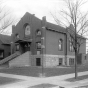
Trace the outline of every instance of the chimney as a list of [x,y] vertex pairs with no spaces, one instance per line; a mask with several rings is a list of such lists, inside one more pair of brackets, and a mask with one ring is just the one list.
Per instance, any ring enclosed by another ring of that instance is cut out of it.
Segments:
[[43,17],[42,18],[42,28],[44,26],[45,28],[46,24],[46,16],[45,16]]

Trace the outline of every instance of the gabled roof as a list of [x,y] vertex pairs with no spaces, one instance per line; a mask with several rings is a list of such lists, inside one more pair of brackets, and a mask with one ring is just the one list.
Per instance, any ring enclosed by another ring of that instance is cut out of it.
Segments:
[[[52,31],[61,32],[62,33],[66,33],[66,32],[65,28],[60,26],[46,21],[46,28]],[[19,24],[23,18],[27,16],[28,17],[30,17],[30,15],[34,15],[28,12],[26,12],[19,22],[18,22],[16,26],[19,25]],[[41,22],[42,20],[35,16],[34,17],[40,20]]]
[[61,32],[62,33],[66,33],[66,29],[65,28],[55,24],[49,22],[48,21],[46,25],[47,29],[54,31]]
[[0,40],[1,40],[3,44],[10,44],[11,40],[11,36],[0,34]]
[[[17,21],[17,24],[15,26],[19,25],[20,23],[23,19],[23,18],[27,17],[31,18],[29,17],[36,14],[32,14],[28,12],[26,12],[21,18],[19,21],[18,23]],[[33,16],[36,18],[40,20],[42,19],[37,18],[39,17]]]

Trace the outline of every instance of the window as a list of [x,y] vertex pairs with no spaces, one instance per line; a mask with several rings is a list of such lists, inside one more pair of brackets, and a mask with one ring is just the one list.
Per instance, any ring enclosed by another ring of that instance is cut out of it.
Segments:
[[41,49],[41,42],[38,42],[36,43],[37,49]]
[[31,32],[30,31],[31,29],[29,24],[27,23],[24,24],[25,36],[29,36]]
[[69,61],[69,65],[74,65],[74,58],[70,58]]
[[35,35],[41,35],[41,31],[39,30],[37,30],[37,34]]
[[61,39],[59,39],[59,50],[63,50],[63,40]]
[[72,40],[69,40],[69,51],[73,52],[74,50],[73,44],[71,43],[73,43]]
[[16,46],[16,51],[19,51],[20,47],[18,43]]
[[19,38],[19,34],[16,34],[16,38]]
[[0,51],[0,58],[1,58],[5,57],[3,55],[3,51]]
[[40,55],[41,53],[41,51],[37,51],[37,55]]
[[59,58],[59,65],[62,65],[63,61],[63,58]]

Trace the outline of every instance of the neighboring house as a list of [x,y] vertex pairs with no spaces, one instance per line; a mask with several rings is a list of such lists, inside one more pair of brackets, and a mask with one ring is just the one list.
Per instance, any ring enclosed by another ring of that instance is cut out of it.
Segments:
[[[47,66],[56,66],[65,65],[69,66],[70,65],[74,65],[74,57],[75,59],[74,51],[72,51],[72,48],[70,44],[69,43],[69,39],[66,37],[68,36],[65,28],[62,27],[48,22],[46,22],[46,18],[45,17],[41,18],[43,19],[41,20],[33,15],[27,12],[21,19],[17,24],[16,26],[12,26],[12,39],[11,43],[12,41],[11,48],[11,53],[15,53],[16,51],[20,51],[21,53],[22,54],[28,51],[32,54],[30,55],[31,59],[31,66],[42,66],[40,65]],[[83,51],[81,53],[85,54],[86,48],[85,43],[82,47],[81,45],[81,49],[80,52],[83,48]],[[24,61],[25,63],[25,59],[24,57]],[[20,61],[19,64],[21,63]]]
[[11,53],[10,44],[11,40],[11,36],[5,35],[0,34],[0,60],[1,60],[7,57],[11,54],[10,51]]

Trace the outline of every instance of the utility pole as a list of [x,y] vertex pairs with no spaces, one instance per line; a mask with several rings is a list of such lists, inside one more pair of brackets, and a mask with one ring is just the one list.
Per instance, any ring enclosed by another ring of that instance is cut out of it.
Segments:
[[76,14],[75,16],[75,80],[77,77],[77,34],[76,36],[77,33],[76,28],[77,30],[76,23]]
[[42,77],[46,76],[45,75],[44,70],[44,65],[45,61],[44,63],[45,59],[44,61],[45,57],[46,49],[45,51],[46,44],[45,40],[46,36],[46,17],[43,17],[42,20],[42,38],[41,36],[42,45],[41,50],[42,48]]
[[[45,44],[45,40],[44,35],[42,38],[41,36],[42,46],[41,44],[42,54],[42,77],[44,77],[44,66],[43,68],[44,64],[44,59],[43,61],[44,57],[45,52],[44,54]],[[43,33],[45,31],[45,27],[42,27]]]
[[44,57],[43,59],[43,55],[44,43],[44,37],[41,38],[42,42],[41,48],[42,50],[42,78],[44,74],[43,74],[44,72],[43,69],[44,71],[43,67],[44,63],[43,65],[44,62],[43,61]]

